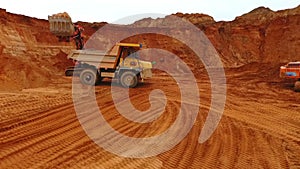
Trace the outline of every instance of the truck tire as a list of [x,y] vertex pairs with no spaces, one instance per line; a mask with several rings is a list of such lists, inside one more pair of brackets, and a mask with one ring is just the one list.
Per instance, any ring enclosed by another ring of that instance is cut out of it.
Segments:
[[299,92],[300,92],[300,81],[296,81],[294,87],[294,91]]
[[83,70],[80,74],[80,80],[82,84],[91,85],[95,85],[99,80],[98,81],[99,77],[97,71],[97,70],[90,69],[87,69]]
[[73,76],[73,74],[74,70],[66,70],[65,72],[65,76]]
[[134,73],[130,71],[125,71],[127,72],[123,72],[120,78],[121,85],[126,88],[132,88],[136,87],[138,83],[138,79],[135,73]]

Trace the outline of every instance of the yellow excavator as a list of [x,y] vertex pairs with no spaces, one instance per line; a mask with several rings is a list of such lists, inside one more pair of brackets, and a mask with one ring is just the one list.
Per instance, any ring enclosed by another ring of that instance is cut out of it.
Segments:
[[76,43],[76,47],[79,51],[79,49],[83,49],[84,45],[84,41],[82,33],[83,29],[84,30],[81,26],[76,23],[73,23],[71,18],[67,12],[63,12],[63,13],[54,14],[50,16],[48,16],[48,20],[50,24],[50,31],[55,35],[58,37],[59,41],[64,41],[68,42],[72,39],[74,39]]

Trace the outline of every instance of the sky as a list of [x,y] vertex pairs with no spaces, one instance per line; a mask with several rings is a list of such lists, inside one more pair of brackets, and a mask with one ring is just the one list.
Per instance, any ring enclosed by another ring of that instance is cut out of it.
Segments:
[[[43,19],[47,19],[49,14],[50,15],[61,12],[68,12],[71,17],[73,22],[79,21],[94,22],[99,22],[120,23],[117,21],[121,20],[129,23],[137,19],[140,19],[144,17],[153,17],[157,14],[156,18],[161,16],[179,12],[186,13],[201,13],[210,15],[217,21],[229,21],[234,20],[235,17],[247,13],[256,8],[262,6],[270,8],[272,10],[279,10],[296,7],[300,4],[300,0],[196,0],[143,0],[124,0],[120,1],[116,0],[108,0],[104,1],[98,0],[53,0],[49,1],[27,0],[19,1],[21,0],[1,0],[0,7],[5,9],[9,12]],[[131,20],[124,20],[123,18],[131,18]]]

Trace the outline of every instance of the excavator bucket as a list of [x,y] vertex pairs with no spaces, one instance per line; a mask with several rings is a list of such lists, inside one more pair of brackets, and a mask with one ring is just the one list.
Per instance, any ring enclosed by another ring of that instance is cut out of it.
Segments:
[[54,34],[59,37],[68,37],[73,35],[74,31],[74,26],[72,22],[71,17],[67,14],[69,13],[63,12],[65,13],[60,13],[52,15],[53,16],[48,16],[48,20],[50,24],[50,31]]

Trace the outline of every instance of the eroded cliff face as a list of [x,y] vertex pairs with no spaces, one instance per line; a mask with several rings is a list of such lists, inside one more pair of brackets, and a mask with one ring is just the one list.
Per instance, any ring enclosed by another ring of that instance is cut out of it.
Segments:
[[[4,9],[0,9],[0,35],[1,33],[0,42],[0,82],[1,80],[0,90],[20,90],[24,88],[38,87],[47,85],[52,81],[62,77],[65,67],[73,65],[73,61],[67,60],[67,55],[70,51],[75,49],[75,45],[74,41],[66,42],[59,42],[58,38],[49,31],[49,23],[48,21],[10,13]],[[104,25],[101,23],[97,24],[97,23],[92,24],[83,22],[79,23],[86,27],[87,38],[96,31],[99,27]]]
[[[268,65],[275,69],[279,69],[274,66],[291,61],[300,60],[300,5],[296,8],[279,11],[273,11],[267,8],[261,7],[241,16],[230,22],[215,22],[213,18],[204,14],[187,14],[177,13],[172,15],[189,21],[205,33],[219,54],[224,66],[228,68],[238,67],[253,63]],[[19,90],[23,88],[36,87],[46,85],[53,79],[63,75],[64,68],[72,64],[66,57],[69,52],[75,48],[74,42],[59,42],[57,38],[49,32],[49,25],[48,21],[9,13],[2,9],[0,11],[0,31],[1,35],[0,40],[0,82],[1,80],[0,90],[14,89]],[[193,65],[193,60],[198,58],[190,51],[186,45],[171,38],[166,37],[154,34],[147,34],[142,36],[139,35],[125,39],[124,41],[138,43],[143,43],[145,48],[159,48],[170,51],[183,59],[195,69],[202,67],[200,64]],[[129,27],[132,32],[142,28],[151,29],[160,29],[157,25],[164,25],[166,27],[179,27],[182,25],[170,24],[163,18],[153,19],[147,18],[136,22]],[[84,33],[87,39],[91,37],[99,28],[103,27],[106,23],[93,23],[79,22],[85,29]],[[128,34],[128,27],[118,26],[113,26],[114,37]],[[106,38],[98,39],[99,43],[92,47],[100,48],[110,43]],[[161,56],[156,56],[147,59],[161,61]],[[181,31],[187,31],[183,27]]]
[[[173,15],[188,20],[205,33],[205,34],[210,40],[218,52],[222,60],[225,67],[237,67],[254,62],[263,63],[269,63],[275,65],[291,61],[300,60],[299,51],[300,53],[300,6],[296,7],[297,8],[278,11],[273,11],[267,8],[260,7],[248,13],[238,17],[234,20],[230,22],[215,22],[213,18],[204,14],[186,14],[178,13]],[[168,24],[164,18],[154,19],[147,18],[147,19],[142,20],[135,23],[137,27],[150,27],[159,25],[163,25],[171,27],[177,27],[181,25]],[[170,45],[164,48],[172,48],[171,42]]]
[[204,29],[205,33],[212,42],[220,54],[227,68],[228,67],[241,66],[245,64],[254,62],[275,64],[298,60],[300,60],[300,54],[299,56],[300,48],[299,46],[300,42],[300,6],[296,8],[276,12],[269,10],[271,9],[261,7],[254,10],[249,13],[236,18],[233,22],[219,22],[209,26]]
[[49,25],[47,20],[42,20],[25,16],[12,14],[5,11],[6,10],[0,9],[0,32],[1,36],[0,41],[0,82],[1,80],[0,90],[19,90],[23,88],[36,87],[47,85],[50,81],[53,78],[57,75],[62,73],[61,69],[70,63],[67,60],[65,56],[74,47],[72,43],[66,43],[58,42],[57,38],[49,32]]

